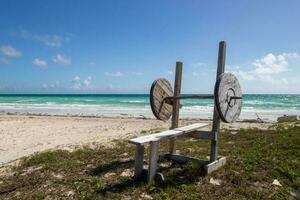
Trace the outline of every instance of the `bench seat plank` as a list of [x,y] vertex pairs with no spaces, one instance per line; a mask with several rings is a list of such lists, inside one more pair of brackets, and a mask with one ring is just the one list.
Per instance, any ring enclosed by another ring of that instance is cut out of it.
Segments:
[[159,133],[143,136],[137,138],[131,139],[128,141],[131,143],[137,144],[141,144],[148,143],[152,141],[156,141],[159,140],[164,137],[170,137],[176,135],[177,135],[183,132],[184,131],[166,130],[168,131],[164,131]]
[[198,123],[194,124],[166,131],[162,131],[162,132],[144,136],[138,137],[139,138],[130,139],[129,142],[135,144],[143,144],[151,142],[160,140],[161,139],[178,136],[183,134],[188,133],[201,128],[208,126],[208,124],[201,123]]
[[202,123],[197,123],[190,125],[182,127],[180,127],[173,130],[179,130],[185,132],[191,132],[198,129],[203,128],[208,126],[208,124]]

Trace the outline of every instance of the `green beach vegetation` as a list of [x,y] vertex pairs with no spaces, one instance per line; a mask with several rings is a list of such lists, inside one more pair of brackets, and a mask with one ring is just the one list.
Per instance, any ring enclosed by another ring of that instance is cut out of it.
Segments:
[[[0,199],[106,199],[294,199],[299,198],[300,178],[300,122],[276,124],[266,130],[254,129],[243,129],[233,132],[229,130],[222,130],[220,137],[219,154],[228,158],[225,166],[209,175],[204,177],[202,168],[194,164],[178,165],[167,162],[161,162],[158,171],[164,174],[165,181],[149,185],[144,182],[137,183],[132,180],[134,161],[134,145],[129,144],[125,141],[115,141],[111,147],[98,146],[92,149],[88,147],[77,149],[71,152],[63,150],[50,151],[39,153],[22,159],[18,166],[12,167],[11,171],[4,176],[0,177]],[[209,152],[209,142],[196,140],[188,138],[180,138],[177,143],[177,148],[182,154],[205,159]],[[166,150],[167,146],[162,143],[161,149]],[[272,184],[276,178],[280,185]],[[148,133],[142,130],[143,135]]]

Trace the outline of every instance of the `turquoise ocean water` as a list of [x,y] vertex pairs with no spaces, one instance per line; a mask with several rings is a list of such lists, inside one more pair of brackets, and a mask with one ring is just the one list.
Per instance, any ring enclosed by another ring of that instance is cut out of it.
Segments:
[[[148,117],[153,117],[149,103],[149,95],[143,95],[130,94],[126,95],[106,95],[99,95],[0,95],[0,112],[25,113],[63,115],[73,115],[96,116],[119,117],[117,116],[127,117],[138,117],[142,115]],[[243,106],[240,118],[243,119],[253,119],[258,117],[273,120],[284,114],[295,115],[300,115],[300,95],[243,95]],[[183,118],[189,117],[194,118],[211,118],[213,109],[213,100],[203,100],[191,99],[180,101],[183,105],[179,115]]]

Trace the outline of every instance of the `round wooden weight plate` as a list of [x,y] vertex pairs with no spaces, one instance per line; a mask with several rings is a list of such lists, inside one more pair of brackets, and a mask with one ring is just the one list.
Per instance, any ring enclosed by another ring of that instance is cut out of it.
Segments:
[[163,79],[158,79],[154,81],[151,87],[150,94],[150,101],[151,109],[155,117],[160,120],[166,121],[171,117],[172,113],[172,105],[167,103],[165,98],[168,97],[173,96],[173,90],[168,80],[161,78]]
[[224,73],[219,76],[215,86],[214,94],[215,98],[215,103],[220,117],[224,122],[231,123],[237,120],[241,112],[242,103],[242,99],[231,99],[230,97],[236,96],[237,97],[242,97],[242,93],[240,85],[237,79],[233,74],[229,73]]

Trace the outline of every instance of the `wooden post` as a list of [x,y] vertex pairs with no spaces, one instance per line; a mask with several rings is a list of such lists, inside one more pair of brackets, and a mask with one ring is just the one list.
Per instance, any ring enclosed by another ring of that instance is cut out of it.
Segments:
[[[215,135],[214,139],[212,140],[211,141],[211,145],[210,162],[217,160],[218,152],[218,134],[220,130],[220,118],[218,113],[217,110],[215,102],[214,101],[214,105],[213,122],[212,131]],[[226,45],[225,41],[221,41],[219,44],[218,61],[217,73],[216,80],[217,80],[220,75],[224,73],[225,69],[225,65],[226,49]]]
[[144,146],[140,144],[138,144],[137,146],[136,144],[135,160],[135,169],[134,178],[136,181],[140,179],[142,174],[143,168],[143,164],[144,150]]
[[[183,63],[181,62],[176,62],[175,82],[174,85],[174,96],[180,96],[181,92],[181,87],[182,73],[182,69]],[[172,116],[172,120],[171,129],[178,128],[179,114],[180,103],[180,99],[173,99],[173,105]],[[170,154],[174,154],[176,150],[176,146],[175,141],[176,141],[176,137],[175,137],[171,139],[170,140],[170,148],[169,152]]]
[[150,144],[150,153],[149,160],[148,177],[148,183],[150,183],[154,180],[156,173],[157,168],[158,156],[159,141],[158,140],[156,141],[152,141]]

